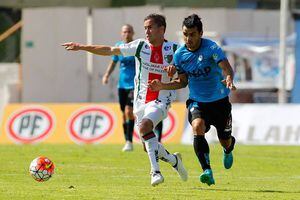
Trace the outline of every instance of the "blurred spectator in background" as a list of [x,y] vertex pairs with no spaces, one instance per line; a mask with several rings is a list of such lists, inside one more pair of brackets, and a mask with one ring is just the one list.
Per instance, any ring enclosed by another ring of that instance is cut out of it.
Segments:
[[[135,65],[135,56],[129,56],[125,57],[121,54],[119,55],[113,55],[111,60],[102,79],[102,82],[104,85],[108,83],[110,75],[114,70],[118,62],[120,62],[118,89],[119,102],[122,113],[123,121],[123,127],[125,139],[126,142],[122,150],[123,151],[133,151],[132,137],[133,139],[134,121],[133,107],[134,87]],[[117,47],[130,42],[133,41],[134,30],[132,26],[128,24],[124,24],[121,29],[121,35],[122,41],[117,42],[115,46]]]

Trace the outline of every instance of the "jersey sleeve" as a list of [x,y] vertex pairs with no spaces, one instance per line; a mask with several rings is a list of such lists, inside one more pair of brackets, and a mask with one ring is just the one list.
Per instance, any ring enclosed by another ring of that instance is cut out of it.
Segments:
[[174,64],[178,73],[178,74],[182,74],[185,73],[185,72],[182,67],[181,63],[181,59],[180,59],[181,57],[179,51],[178,53],[178,49],[174,55]]
[[[111,57],[113,62],[117,63],[119,60],[119,56],[118,55],[114,55],[112,56]],[[122,44],[124,43],[122,42],[117,42],[115,45],[115,47],[118,47]]]
[[215,62],[218,63],[222,61],[227,59],[225,54],[221,48],[220,46],[219,46],[215,43],[213,43],[210,47],[210,48],[212,52],[212,57]]
[[119,61],[119,56],[115,55],[112,56],[112,61],[116,63]]
[[135,40],[129,43],[120,45],[119,47],[123,56],[135,56],[138,46],[140,42],[140,40]]

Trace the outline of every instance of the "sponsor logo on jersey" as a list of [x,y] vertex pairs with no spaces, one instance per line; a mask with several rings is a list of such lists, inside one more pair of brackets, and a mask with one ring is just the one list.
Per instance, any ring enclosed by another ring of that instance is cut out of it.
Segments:
[[171,63],[173,59],[173,55],[164,55],[164,60],[170,64],[171,64]]
[[103,107],[96,106],[92,106],[76,111],[69,120],[68,127],[68,131],[71,137],[75,142],[80,143],[94,143],[101,142],[105,138],[111,134],[113,129],[114,123],[114,118],[112,113]]
[[166,51],[170,51],[171,50],[171,46],[165,46],[164,49]]
[[210,46],[210,50],[211,48],[212,50],[218,48],[218,45],[216,44],[212,44],[214,45]]
[[150,49],[150,46],[147,44],[145,44],[144,48],[145,46],[145,49]]
[[219,58],[218,54],[214,53],[213,55],[213,59],[216,60]]
[[201,61],[203,60],[203,55],[199,55],[198,60]]
[[191,77],[207,77],[211,71],[211,67],[209,66],[202,68],[198,68],[187,72],[187,74]]
[[142,50],[141,52],[146,55],[150,55],[150,52],[147,52]]
[[54,118],[52,114],[46,109],[42,107],[36,106],[24,108],[18,110],[9,117],[7,124],[7,133],[15,142],[20,143],[33,143],[38,142],[44,139],[49,135],[53,128],[54,124]]

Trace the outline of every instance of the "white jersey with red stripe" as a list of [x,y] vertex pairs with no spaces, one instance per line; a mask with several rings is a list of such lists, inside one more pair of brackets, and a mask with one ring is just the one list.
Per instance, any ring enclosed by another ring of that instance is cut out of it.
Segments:
[[177,43],[166,41],[160,46],[156,47],[152,46],[147,40],[143,39],[138,39],[129,43],[119,46],[122,54],[125,56],[135,56],[136,63],[136,67],[134,97],[134,108],[135,112],[143,108],[146,103],[156,100],[163,102],[168,106],[175,100],[176,94],[174,90],[169,90],[153,91],[148,88],[148,82],[154,79],[159,79],[162,83],[167,83],[171,81],[171,79],[163,69],[165,67],[173,63],[173,58],[175,51],[177,48]]

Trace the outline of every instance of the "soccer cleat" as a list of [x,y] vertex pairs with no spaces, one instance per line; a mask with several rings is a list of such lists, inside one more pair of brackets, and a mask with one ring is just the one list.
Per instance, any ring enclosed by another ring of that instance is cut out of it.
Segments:
[[212,170],[210,169],[206,169],[200,176],[199,178],[202,183],[205,183],[209,186],[213,184],[215,184],[215,179],[214,181]]
[[154,186],[158,185],[159,184],[164,182],[164,178],[160,172],[158,171],[154,171],[156,172],[152,172],[150,173],[151,179],[151,185]]
[[231,151],[229,154],[224,153],[226,152],[224,150],[223,153],[223,164],[225,168],[226,169],[230,169],[232,167],[233,161],[233,155]]
[[177,161],[177,163],[172,167],[176,170],[180,177],[183,181],[187,181],[188,179],[188,174],[183,165],[182,160],[181,154],[178,152],[177,152],[173,154],[175,157]]
[[223,166],[224,164],[225,169],[230,169],[232,167],[233,161],[233,156],[232,151],[234,148],[235,143],[235,139],[232,135],[232,142],[230,147],[229,148],[230,153],[226,153],[226,151],[227,150],[223,149]]
[[127,140],[122,150],[124,152],[133,151],[133,146],[132,142],[128,141]]

